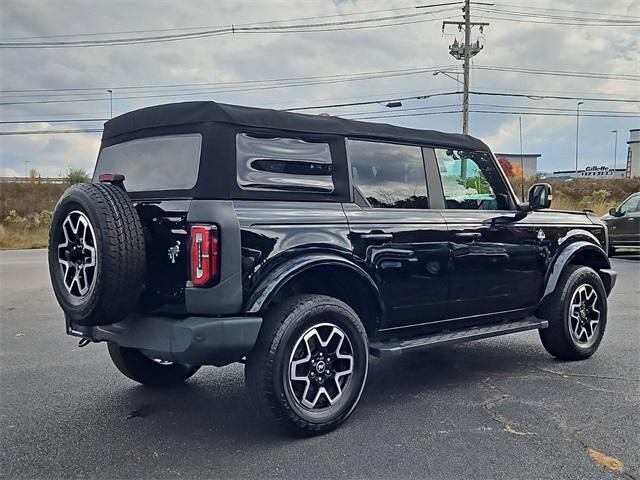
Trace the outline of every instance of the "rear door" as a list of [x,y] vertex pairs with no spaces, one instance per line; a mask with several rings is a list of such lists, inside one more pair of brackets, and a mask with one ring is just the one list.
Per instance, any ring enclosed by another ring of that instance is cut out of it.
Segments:
[[440,211],[446,221],[452,249],[452,272],[448,311],[449,318],[457,318],[511,311],[517,317],[520,311],[535,306],[543,283],[546,259],[540,246],[544,238],[538,238],[534,227],[526,217],[518,219],[512,195],[494,160],[488,153],[436,148],[434,152],[441,181],[440,185],[441,191],[432,195],[443,195],[444,208]]
[[349,224],[351,244],[356,256],[375,279],[384,297],[386,308],[386,328],[398,327],[439,320],[445,317],[449,282],[449,249],[446,226],[441,214],[430,209],[422,147],[358,140],[347,140],[347,149],[354,192],[354,203],[343,204]]

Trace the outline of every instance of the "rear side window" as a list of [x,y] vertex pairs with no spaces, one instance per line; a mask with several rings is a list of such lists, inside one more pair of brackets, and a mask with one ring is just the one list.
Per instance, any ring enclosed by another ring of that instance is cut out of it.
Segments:
[[201,151],[202,138],[200,134],[186,134],[180,135],[151,137],[134,140],[106,147],[102,149],[99,155],[93,177],[94,182],[98,180],[100,174],[105,173],[123,174],[125,178],[125,186],[129,192],[173,190],[184,190],[193,188],[197,181]]
[[237,183],[242,189],[249,190],[274,191],[292,191],[316,193],[330,193],[334,191],[332,159],[329,144],[310,142],[294,138],[267,138],[255,137],[245,133],[236,134]]
[[347,144],[347,151],[350,161],[352,172],[352,176],[356,199],[360,198],[367,206],[375,208],[399,208],[422,209],[428,208],[428,201],[425,171],[421,147],[355,140],[348,139]]

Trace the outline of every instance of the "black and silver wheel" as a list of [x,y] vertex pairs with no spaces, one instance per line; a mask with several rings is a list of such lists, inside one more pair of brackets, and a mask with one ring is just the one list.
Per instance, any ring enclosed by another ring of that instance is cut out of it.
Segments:
[[108,324],[122,320],[132,310],[143,287],[145,268],[144,236],[139,217],[126,192],[111,184],[80,184],[70,187],[60,198],[55,210],[49,234],[49,270],[54,293],[65,314],[74,324],[88,326]]
[[274,419],[280,425],[297,434],[316,434],[325,432],[337,427],[352,413],[360,397],[366,380],[368,365],[368,344],[365,329],[356,314],[349,306],[334,298],[318,295],[302,295],[291,298],[268,312],[256,346],[247,359],[245,377],[250,397],[260,415]]
[[199,366],[186,365],[147,356],[137,349],[122,347],[113,342],[108,342],[108,351],[113,362],[117,369],[127,377],[141,384],[151,387],[167,387],[182,383],[195,374],[198,370]]
[[540,336],[545,349],[551,354],[558,358],[565,360],[579,360],[589,358],[597,349],[604,334],[607,318],[607,301],[606,292],[601,279],[593,269],[583,266],[573,265],[568,267],[560,279],[553,295],[540,313],[541,317],[549,321],[549,327],[540,331]]
[[96,238],[92,225],[84,213],[79,210],[74,210],[68,213],[62,224],[62,235],[61,242],[57,245],[58,261],[62,268],[63,283],[72,299],[81,300],[94,287],[98,265],[96,250]]

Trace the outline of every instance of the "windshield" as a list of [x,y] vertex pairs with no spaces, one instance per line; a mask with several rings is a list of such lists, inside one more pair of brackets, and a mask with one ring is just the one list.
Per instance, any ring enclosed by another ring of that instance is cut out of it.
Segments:
[[93,177],[93,181],[97,181],[100,174],[106,173],[123,174],[125,178],[125,188],[130,192],[192,189],[197,181],[201,151],[202,138],[200,134],[185,134],[181,135],[150,137],[117,144],[102,149],[99,155]]

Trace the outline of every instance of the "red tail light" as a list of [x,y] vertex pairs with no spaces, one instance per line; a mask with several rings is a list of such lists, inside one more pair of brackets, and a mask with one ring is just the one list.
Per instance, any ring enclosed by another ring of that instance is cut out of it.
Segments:
[[191,227],[191,279],[194,287],[204,287],[209,285],[217,278],[219,270],[219,240],[218,231],[215,226],[205,226],[200,225]]

